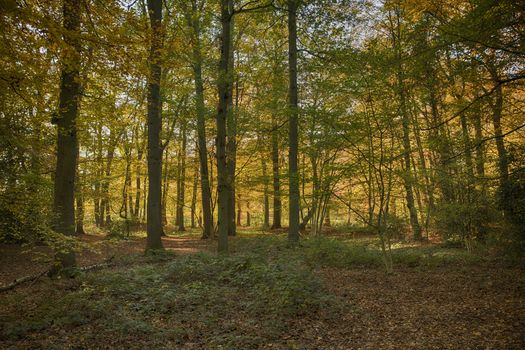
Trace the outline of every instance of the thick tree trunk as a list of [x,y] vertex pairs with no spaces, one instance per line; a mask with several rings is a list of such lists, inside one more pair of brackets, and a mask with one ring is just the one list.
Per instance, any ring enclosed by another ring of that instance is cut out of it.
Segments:
[[231,92],[230,88],[231,80],[231,70],[230,59],[232,24],[231,20],[233,13],[233,0],[221,0],[221,23],[222,27],[221,36],[221,51],[218,82],[218,96],[219,102],[216,121],[217,127],[216,152],[217,157],[218,203],[218,249],[219,253],[228,253],[228,231],[230,215],[228,210],[232,184],[228,166],[228,159],[226,151],[227,122],[231,97]]
[[[54,195],[54,207],[55,219],[53,227],[55,231],[67,236],[73,236],[75,232],[74,194],[75,186],[75,176],[77,164],[77,150],[78,144],[77,140],[76,119],[78,115],[81,95],[80,74],[80,52],[81,48],[80,37],[80,28],[81,6],[80,1],[70,0],[63,0],[63,21],[65,46],[62,53],[61,62],[61,77],[58,115],[56,119],[57,129],[57,158],[55,174]],[[61,267],[70,267],[76,264],[74,251],[70,250],[56,254],[57,264]]]
[[149,59],[149,67],[147,109],[148,139],[148,152],[147,156],[148,164],[148,188],[147,211],[147,239],[146,250],[163,249],[161,238],[163,231],[161,217],[161,206],[162,152],[160,140],[161,123],[161,98],[160,94],[161,78],[161,65],[160,65],[162,45],[162,0],[147,0],[152,35]]
[[298,159],[298,99],[297,76],[297,34],[296,19],[297,5],[296,0],[288,0],[288,42],[289,50],[288,54],[289,58],[289,135],[289,223],[288,238],[290,243],[295,243],[299,241],[299,194]]

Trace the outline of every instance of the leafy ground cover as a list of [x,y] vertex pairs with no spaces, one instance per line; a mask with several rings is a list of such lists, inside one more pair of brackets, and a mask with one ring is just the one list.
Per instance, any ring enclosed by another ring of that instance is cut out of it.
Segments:
[[[99,252],[116,255],[115,266],[99,271],[79,274],[73,279],[42,279],[3,294],[0,303],[0,348],[88,348],[275,349],[517,349],[525,347],[525,272],[521,267],[505,264],[459,249],[429,244],[422,246],[399,244],[393,250],[395,274],[385,275],[377,242],[371,237],[351,238],[343,236],[305,239],[299,247],[287,247],[284,235],[273,235],[256,232],[246,232],[232,240],[232,253],[227,257],[216,257],[213,243],[200,241],[196,236],[165,237],[166,253],[145,256],[141,255],[142,237],[102,246]],[[1,271],[8,270],[7,261]]]

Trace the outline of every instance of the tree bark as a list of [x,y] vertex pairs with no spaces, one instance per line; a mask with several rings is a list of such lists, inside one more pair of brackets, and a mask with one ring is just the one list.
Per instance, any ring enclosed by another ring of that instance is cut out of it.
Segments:
[[501,123],[501,118],[503,106],[503,97],[502,86],[498,83],[500,79],[497,71],[495,67],[489,64],[489,69],[492,79],[495,85],[494,100],[492,104],[492,120],[493,124],[496,147],[498,155],[498,169],[500,181],[500,207],[502,208],[505,218],[510,218],[512,203],[509,202],[509,169],[507,152],[504,143],[504,138]]
[[208,160],[206,140],[205,117],[204,90],[202,76],[202,61],[203,63],[201,48],[199,15],[197,15],[197,4],[192,0],[192,12],[186,16],[188,23],[193,29],[192,51],[193,53],[193,68],[196,97],[197,130],[198,138],[198,148],[200,168],[201,198],[201,202],[203,221],[203,227],[202,238],[211,238],[213,231],[213,219],[211,205],[211,195],[208,164]]
[[151,44],[149,58],[148,94],[147,101],[148,145],[148,188],[147,211],[147,237],[146,250],[163,249],[161,238],[163,231],[161,217],[161,205],[162,151],[160,142],[161,120],[161,99],[160,92],[162,67],[160,63],[162,46],[162,0],[148,0],[147,2],[151,28]]
[[[77,139],[76,120],[78,115],[81,95],[80,74],[81,45],[80,40],[80,28],[81,6],[80,1],[70,0],[63,0],[63,21],[64,33],[63,38],[66,46],[63,50],[61,60],[61,76],[58,117],[56,121],[57,127],[57,158],[55,174],[54,195],[54,211],[55,215],[54,230],[66,236],[73,236],[75,231],[74,193],[75,187],[75,176],[77,164],[77,152],[78,143]],[[70,250],[65,252],[57,253],[56,258],[58,267],[71,267],[76,265],[75,253]]]
[[[195,220],[196,216],[196,211],[197,195],[199,179],[199,166],[198,157],[196,154],[194,161],[193,179],[192,196],[190,208],[191,218],[191,228],[196,228],[196,224]],[[195,149],[198,150],[198,145],[196,142],[195,147]]]
[[413,238],[416,240],[421,240],[422,236],[415,204],[414,197],[413,186],[412,182],[413,180],[411,168],[411,155],[410,132],[410,121],[406,104],[407,97],[404,82],[404,77],[402,63],[401,44],[400,40],[401,36],[400,29],[400,11],[398,7],[396,10],[396,29],[392,28],[393,32],[394,45],[394,49],[396,53],[397,67],[397,86],[400,106],[399,110],[402,118],[403,142],[404,174],[403,178],[406,195],[407,208],[409,212],[410,222],[412,228]]
[[[77,158],[76,181],[76,194],[75,198],[76,204],[76,234],[85,234],[84,227],[84,200],[83,191],[82,176],[82,172],[80,168],[79,159],[79,152],[77,152]],[[77,147],[77,151],[80,149]]]
[[184,215],[185,193],[186,167],[186,150],[187,140],[186,127],[186,123],[183,121],[181,133],[182,134],[181,147],[180,163],[179,180],[178,178],[179,183],[177,197],[177,209],[176,213],[179,231],[185,231]]
[[297,76],[297,33],[296,20],[297,4],[296,0],[288,0],[288,44],[289,50],[288,54],[289,62],[289,152],[289,222],[288,239],[291,244],[295,243],[299,241],[299,188],[298,165],[298,99]]
[[219,102],[216,120],[217,132],[216,146],[218,191],[218,249],[219,253],[223,254],[228,252],[228,231],[230,215],[229,214],[229,202],[231,194],[231,174],[229,174],[228,161],[226,150],[227,122],[231,97],[230,83],[231,81],[231,71],[230,59],[232,24],[231,20],[233,13],[233,0],[221,0],[221,23],[222,27],[221,36],[221,50],[218,81],[218,96]]
[[263,229],[267,229],[270,227],[269,223],[270,219],[269,200],[269,184],[267,171],[267,167],[266,158],[264,152],[262,152],[261,157],[262,166],[263,186],[263,206],[264,204],[263,211]]
[[282,203],[281,202],[280,185],[279,162],[279,150],[278,131],[274,116],[272,116],[272,133],[271,137],[272,147],[272,163],[273,185],[273,220],[272,224],[271,229],[279,229],[282,227],[281,222]]

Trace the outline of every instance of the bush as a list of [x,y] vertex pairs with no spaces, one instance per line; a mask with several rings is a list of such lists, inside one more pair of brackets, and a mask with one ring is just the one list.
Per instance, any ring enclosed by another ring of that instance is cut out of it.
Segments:
[[131,224],[129,220],[113,220],[108,224],[106,229],[108,238],[119,239],[125,239],[129,238],[130,234],[130,224]]
[[353,265],[368,266],[378,266],[382,264],[380,251],[375,247],[371,247],[367,244],[350,244],[341,241],[320,236],[308,239],[304,241],[304,256],[305,262],[311,266],[347,268]]

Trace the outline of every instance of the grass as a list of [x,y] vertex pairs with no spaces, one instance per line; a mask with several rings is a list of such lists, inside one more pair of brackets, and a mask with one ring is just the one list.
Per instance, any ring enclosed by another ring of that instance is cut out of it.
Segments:
[[[156,254],[138,258],[141,264],[133,264],[132,258],[126,257],[126,267],[80,275],[76,280],[55,281],[45,292],[31,295],[31,302],[17,294],[8,294],[0,303],[7,311],[1,318],[0,339],[9,345],[25,339],[32,339],[40,347],[64,347],[64,330],[68,335],[67,341],[81,344],[99,343],[105,338],[109,347],[114,340],[118,344],[132,344],[139,347],[172,348],[185,343],[198,342],[212,348],[253,348],[272,340],[278,339],[290,322],[299,316],[303,319],[316,319],[324,311],[336,316],[341,306],[340,301],[324,289],[315,269],[325,267],[342,268],[382,268],[381,254],[376,239],[364,238],[347,240],[318,237],[304,239],[298,247],[287,247],[285,235],[256,235],[251,231],[231,241],[231,254],[227,257],[220,257],[210,254],[177,255],[172,253]],[[398,245],[393,247],[394,265],[412,268],[430,268],[479,262],[479,258],[460,249],[436,246],[420,247]]]
[[[38,307],[30,312],[7,314],[2,321],[1,337],[3,341],[14,342],[41,334],[40,346],[47,347],[51,341],[60,343],[61,337],[53,332],[57,329],[77,329],[70,337],[76,337],[81,333],[87,342],[102,338],[113,339],[131,339],[135,342],[145,341],[148,347],[164,347],[166,343],[157,343],[155,339],[166,339],[173,347],[197,338],[212,347],[241,348],[252,347],[264,340],[276,338],[285,328],[287,320],[300,316],[314,316],[320,309],[329,307],[333,300],[325,293],[317,276],[299,260],[281,259],[267,259],[261,254],[245,252],[224,257],[201,253],[187,256],[159,255],[151,256],[145,264],[132,268],[81,275],[71,286],[72,281],[59,281],[59,288],[50,295],[34,295]],[[21,303],[14,294],[2,301],[6,306]]]

